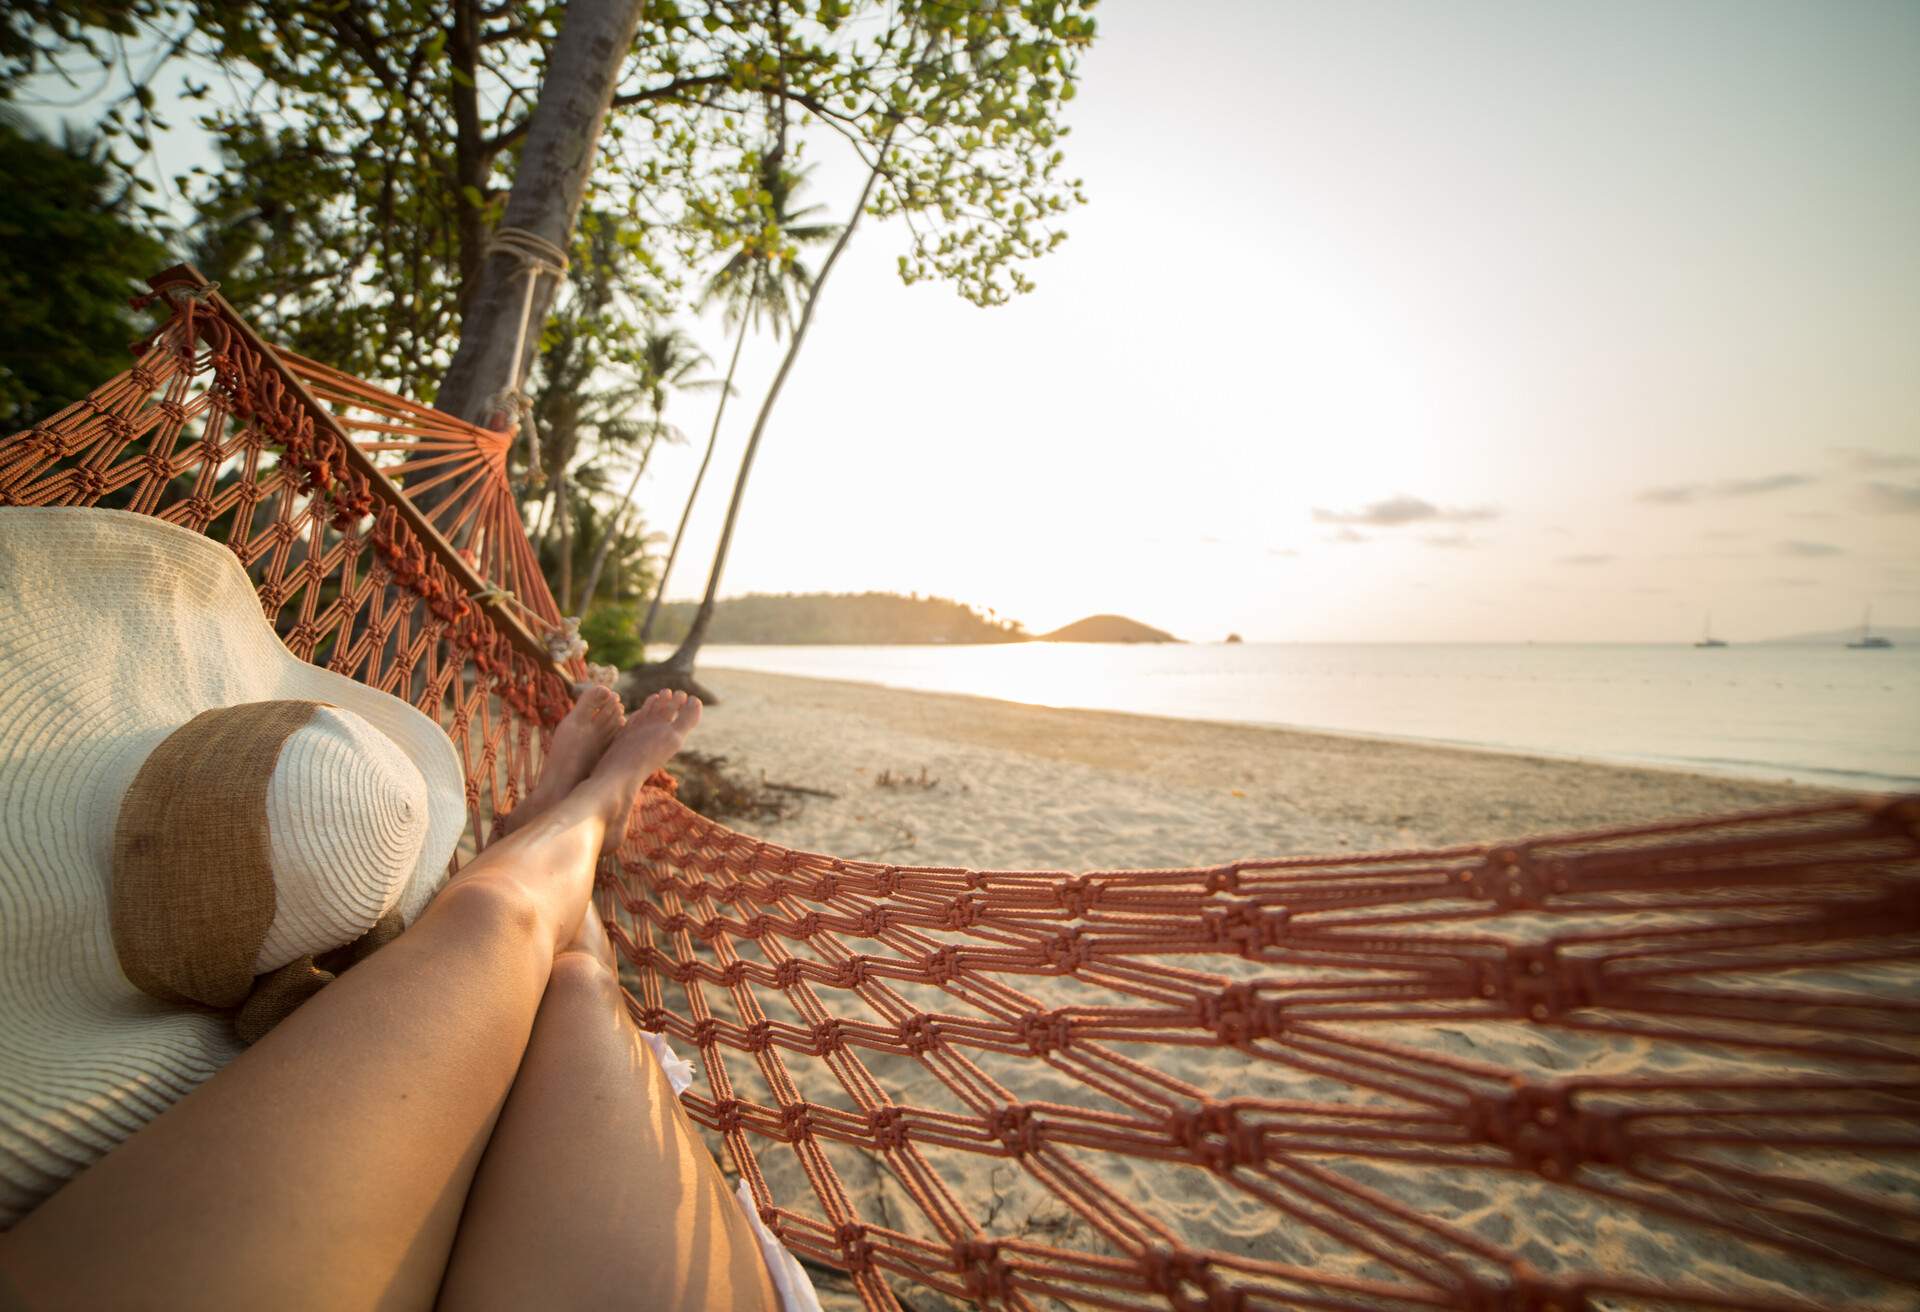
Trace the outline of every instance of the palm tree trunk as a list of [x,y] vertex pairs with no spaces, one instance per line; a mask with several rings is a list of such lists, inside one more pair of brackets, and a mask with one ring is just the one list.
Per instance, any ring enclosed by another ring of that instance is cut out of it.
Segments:
[[582,609],[591,607],[597,584],[610,550],[620,533],[621,527],[659,437],[657,432],[647,442],[639,464],[619,505],[608,521],[607,527],[596,548],[581,590]]
[[558,598],[559,608],[563,616],[572,612],[572,572],[573,518],[570,486],[563,467],[556,480],[555,513],[559,521],[559,579]]
[[851,216],[816,276],[786,353],[758,413],[740,465],[703,600],[686,637],[663,665],[673,673],[685,675],[692,672],[694,659],[710,626],[726,559],[752,464],[773,407],[803,344],[828,276],[843,252],[867,204],[891,143],[891,130],[880,147]]
[[749,325],[751,316],[743,311],[741,326],[721,390],[706,449],[685,505],[665,563],[639,634],[639,639],[643,652],[658,614],[670,574],[676,559],[690,515],[715,449],[727,401],[732,391],[732,383]]

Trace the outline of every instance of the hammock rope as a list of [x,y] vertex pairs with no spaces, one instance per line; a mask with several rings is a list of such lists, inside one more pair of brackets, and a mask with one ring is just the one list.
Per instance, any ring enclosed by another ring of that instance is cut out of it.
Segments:
[[[684,1097],[783,1242],[815,1265],[840,1271],[868,1308],[893,1308],[920,1287],[995,1307],[1541,1312],[1607,1307],[1906,1308],[1920,1289],[1920,799],[1875,799],[1431,851],[1235,862],[1161,871],[987,871],[880,864],[790,850],[731,831],[682,807],[658,775],[595,896],[623,958],[630,1013],[696,1051],[704,1077]],[[298,655],[407,698],[447,727],[467,771],[470,855],[537,777],[542,744],[585,666],[552,660],[516,610],[558,624],[506,481],[506,435],[464,424],[321,366],[265,347],[194,271],[158,277],[168,315],[130,369],[40,427],[0,442],[0,505],[109,505],[157,516],[223,540],[248,567],[285,643]],[[428,484],[455,490],[425,513],[405,498]]]
[[489,399],[489,412],[511,414],[509,436],[523,428],[528,438],[529,484],[536,487],[546,480],[541,463],[540,439],[532,401],[524,389],[532,365],[525,352],[536,289],[542,275],[564,280],[571,266],[566,250],[527,228],[502,225],[494,230],[486,255],[502,254],[514,260],[525,276],[522,304],[512,356],[514,375],[513,382]]

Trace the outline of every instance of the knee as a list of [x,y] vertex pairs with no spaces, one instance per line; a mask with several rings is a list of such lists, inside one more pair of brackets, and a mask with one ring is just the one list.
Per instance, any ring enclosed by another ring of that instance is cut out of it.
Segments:
[[617,973],[597,956],[586,950],[568,949],[555,956],[547,988],[549,994],[589,999],[605,1003],[618,1001],[621,989]]

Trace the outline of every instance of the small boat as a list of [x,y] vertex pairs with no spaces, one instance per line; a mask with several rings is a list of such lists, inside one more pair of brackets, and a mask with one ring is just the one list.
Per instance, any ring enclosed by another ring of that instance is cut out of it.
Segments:
[[1697,648],[1722,648],[1729,646],[1727,642],[1713,637],[1711,633],[1711,616],[1709,612],[1704,623],[1702,639],[1693,644]]
[[1871,607],[1869,606],[1864,614],[1860,639],[1845,644],[1850,649],[1885,649],[1893,647],[1892,641],[1886,637],[1872,634],[1870,625],[1871,617]]

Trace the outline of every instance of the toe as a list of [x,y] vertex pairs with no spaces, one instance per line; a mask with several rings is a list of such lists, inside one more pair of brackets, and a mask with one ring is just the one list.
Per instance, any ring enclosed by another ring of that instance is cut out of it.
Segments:
[[675,716],[675,727],[684,734],[691,731],[700,722],[703,706],[698,697],[685,697]]

